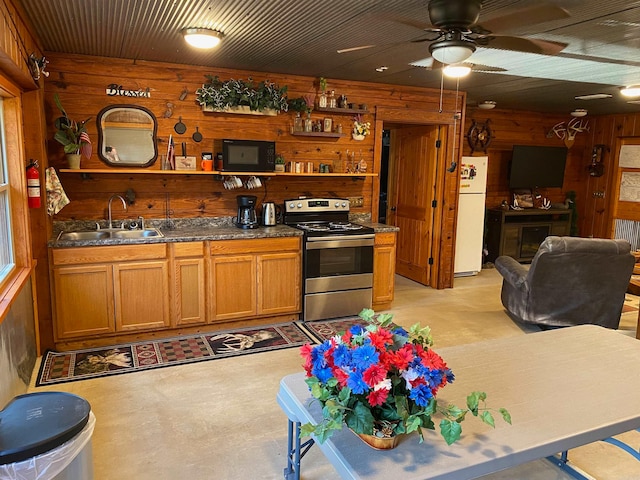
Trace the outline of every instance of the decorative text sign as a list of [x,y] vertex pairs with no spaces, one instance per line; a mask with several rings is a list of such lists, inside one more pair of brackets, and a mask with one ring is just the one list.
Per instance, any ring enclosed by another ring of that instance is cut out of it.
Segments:
[[109,96],[116,96],[137,97],[141,97],[150,98],[150,90],[148,87],[144,90],[140,89],[136,90],[127,90],[123,89],[122,85],[114,84],[109,84],[106,89],[106,94]]

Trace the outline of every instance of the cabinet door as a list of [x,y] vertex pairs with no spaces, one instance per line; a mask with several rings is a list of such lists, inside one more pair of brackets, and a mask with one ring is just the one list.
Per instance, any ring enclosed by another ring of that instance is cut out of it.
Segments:
[[499,255],[510,256],[516,259],[520,257],[520,226],[510,226],[504,225],[502,233],[502,247],[500,251]]
[[174,260],[174,277],[173,296],[174,302],[173,306],[174,310],[175,325],[186,325],[202,323],[206,323],[205,308],[205,263],[204,258],[182,258]]
[[257,311],[256,294],[256,257],[252,255],[222,255],[211,257],[211,276],[213,321],[218,321],[255,316]]
[[301,311],[301,263],[300,252],[283,252],[258,255],[258,303],[257,314],[262,315],[288,313],[297,313]]
[[126,331],[144,330],[169,327],[169,287],[167,261],[162,259],[157,261],[151,261],[120,263],[113,266],[114,276],[116,319],[116,329],[121,332]]
[[395,233],[376,234],[374,250],[373,281],[373,293],[372,304],[374,309],[385,309],[389,308],[394,298],[395,267],[396,259]]
[[111,265],[97,264],[95,265],[57,267],[53,269],[53,281],[55,308],[55,330],[57,339],[91,336],[115,332],[113,300],[113,278]]

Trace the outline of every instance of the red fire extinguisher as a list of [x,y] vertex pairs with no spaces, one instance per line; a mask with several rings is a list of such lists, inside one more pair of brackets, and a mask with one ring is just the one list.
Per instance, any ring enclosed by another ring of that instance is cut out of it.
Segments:
[[41,199],[39,167],[37,160],[32,160],[32,158],[26,168],[27,187],[28,195],[28,206],[31,208],[39,208],[41,205]]

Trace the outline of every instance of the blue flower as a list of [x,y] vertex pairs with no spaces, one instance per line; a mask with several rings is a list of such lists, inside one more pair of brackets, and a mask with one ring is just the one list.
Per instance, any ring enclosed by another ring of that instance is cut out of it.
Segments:
[[360,335],[365,331],[363,327],[361,325],[357,324],[355,325],[353,325],[349,330],[350,333],[355,336]]
[[362,394],[368,391],[369,387],[363,379],[361,371],[354,371],[349,374],[347,381],[347,385],[351,390],[355,394]]
[[368,344],[357,348],[352,351],[352,361],[354,366],[358,369],[362,371],[366,370],[370,366],[375,363],[379,362],[379,355],[375,348],[372,345]]
[[350,351],[346,345],[341,344],[336,347],[334,351],[334,362],[338,367],[342,367],[348,365],[351,360],[351,356]]
[[322,367],[318,367],[314,366],[312,369],[312,375],[316,376],[320,382],[325,383],[333,376],[331,368],[327,366]]
[[415,401],[418,406],[425,407],[428,405],[429,401],[433,396],[430,389],[428,385],[423,384],[416,387],[411,390],[409,397],[410,398]]

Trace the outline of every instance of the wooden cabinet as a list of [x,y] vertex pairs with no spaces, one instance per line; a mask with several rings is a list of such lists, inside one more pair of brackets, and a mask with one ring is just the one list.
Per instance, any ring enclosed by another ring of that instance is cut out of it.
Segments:
[[211,305],[211,318],[214,323],[234,319],[297,313],[301,312],[301,253],[300,238],[295,237],[220,241],[211,242],[211,257],[210,280],[212,300]]
[[172,326],[178,326],[200,324],[206,323],[206,286],[204,242],[185,242],[170,244],[170,255],[173,260],[171,264],[171,270]]
[[541,243],[548,235],[563,236],[569,235],[571,222],[572,210],[554,209],[546,210],[536,209],[512,210],[490,209],[487,215],[487,232],[486,241],[488,253],[487,261],[494,262],[497,257],[503,255],[512,257],[518,261],[530,261],[535,255]]
[[163,328],[169,326],[169,285],[165,244],[110,246],[57,249],[51,250],[52,283],[55,318],[55,340],[95,336],[114,333]]
[[372,309],[379,310],[389,309],[394,298],[395,267],[396,259],[396,232],[390,232],[388,233],[379,233],[375,235],[374,252],[373,279],[373,288]]

